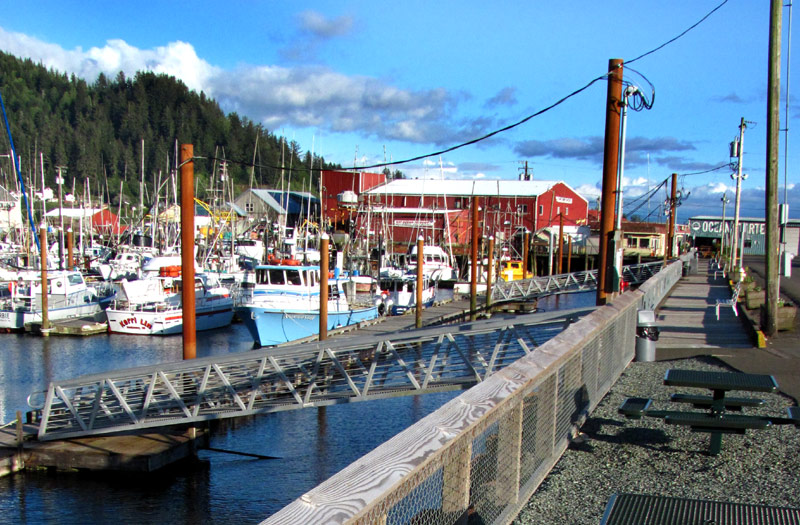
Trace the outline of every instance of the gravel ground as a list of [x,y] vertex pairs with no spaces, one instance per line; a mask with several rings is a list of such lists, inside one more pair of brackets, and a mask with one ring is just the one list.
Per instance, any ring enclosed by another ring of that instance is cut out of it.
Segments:
[[[648,397],[653,400],[652,409],[691,410],[690,405],[671,403],[667,400],[673,392],[702,393],[698,390],[664,386],[662,382],[667,369],[729,370],[713,358],[683,360],[647,363],[631,363],[607,396],[601,402],[581,430],[589,439],[584,443],[573,442],[513,523],[520,525],[537,524],[599,524],[610,495],[625,492],[777,506],[800,507],[800,430],[792,425],[775,425],[764,430],[750,430],[744,435],[724,435],[721,454],[709,456],[709,434],[691,432],[688,428],[664,424],[663,420],[654,418],[627,420],[616,412],[626,397]],[[786,407],[793,405],[789,398],[779,394],[764,394],[764,407],[745,409],[745,414],[764,414],[786,416]]]

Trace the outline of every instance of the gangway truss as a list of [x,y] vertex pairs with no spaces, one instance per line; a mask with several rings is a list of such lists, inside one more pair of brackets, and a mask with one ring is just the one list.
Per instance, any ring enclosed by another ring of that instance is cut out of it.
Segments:
[[529,353],[562,331],[566,326],[595,308],[571,310],[521,315],[504,315],[468,323],[397,332],[381,336],[351,336],[295,345],[89,375],[66,381],[50,383],[41,405],[30,404],[41,412],[38,437],[42,441],[197,423],[204,421],[350,402],[468,388]]

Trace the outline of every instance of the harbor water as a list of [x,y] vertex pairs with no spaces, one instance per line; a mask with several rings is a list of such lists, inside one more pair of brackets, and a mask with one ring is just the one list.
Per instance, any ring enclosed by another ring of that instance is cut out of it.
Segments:
[[[0,523],[44,524],[167,523],[256,524],[457,395],[456,391],[284,412],[217,422],[211,426],[210,447],[273,457],[277,459],[257,459],[206,450],[199,451],[200,462],[190,465],[183,464],[149,475],[94,474],[37,470],[0,478]],[[43,338],[26,334],[0,334],[0,416],[3,424],[13,421],[17,410],[26,410],[28,394],[43,391],[51,380],[62,380],[97,372],[176,361],[182,359],[182,336],[146,337],[112,335]],[[252,350],[252,338],[241,323],[229,328],[198,334],[197,357],[216,356]],[[543,297],[538,306],[547,311],[594,305],[594,292]]]

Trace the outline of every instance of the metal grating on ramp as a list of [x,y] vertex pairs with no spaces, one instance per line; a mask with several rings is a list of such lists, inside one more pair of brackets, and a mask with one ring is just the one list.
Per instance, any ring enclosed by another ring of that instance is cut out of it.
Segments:
[[618,494],[611,497],[600,525],[800,525],[800,509],[783,507],[690,499],[663,496],[631,494]]

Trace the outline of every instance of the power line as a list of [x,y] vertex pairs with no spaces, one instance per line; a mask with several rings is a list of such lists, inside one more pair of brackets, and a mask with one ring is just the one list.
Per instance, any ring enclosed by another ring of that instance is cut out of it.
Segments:
[[[577,89],[550,105],[513,123],[471,140],[437,151],[401,160],[379,163],[363,166],[345,167],[341,170],[348,170],[371,169],[405,164],[418,161],[430,157],[439,156],[485,140],[499,134],[517,127],[553,109],[573,97],[583,92],[597,82],[609,77],[610,71],[593,79],[582,87]],[[641,76],[650,86],[653,94],[649,101],[640,93],[634,110],[651,107],[654,101],[655,91],[653,86],[643,74],[627,66],[660,50],[681,38],[689,32],[697,27],[729,1],[725,0],[694,24],[673,38],[631,60],[623,61],[624,66]],[[278,169],[276,166],[260,165],[249,162],[237,161],[229,159],[229,161],[243,166]],[[289,171],[301,171],[299,168]]]

